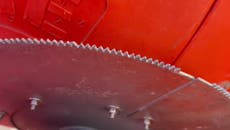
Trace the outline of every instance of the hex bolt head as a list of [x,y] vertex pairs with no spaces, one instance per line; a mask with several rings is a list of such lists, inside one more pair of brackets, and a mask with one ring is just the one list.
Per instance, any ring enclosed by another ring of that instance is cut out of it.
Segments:
[[153,121],[153,118],[150,116],[145,116],[144,119],[145,130],[150,130],[150,126],[152,121]]
[[42,101],[37,97],[30,97],[29,100],[31,100],[30,105],[31,107],[30,108],[32,111],[35,110],[39,103],[40,102]]
[[1,120],[5,117],[6,113],[7,112],[2,112],[1,110],[0,115],[0,120]]
[[119,106],[113,105],[109,105],[108,108],[109,108],[110,118],[113,119],[114,119],[117,113],[121,110]]

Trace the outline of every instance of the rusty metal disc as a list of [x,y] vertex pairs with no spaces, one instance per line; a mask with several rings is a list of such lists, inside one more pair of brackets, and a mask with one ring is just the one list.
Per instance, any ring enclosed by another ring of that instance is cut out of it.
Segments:
[[[146,59],[142,57],[132,55],[122,52],[100,48],[93,46],[79,45],[75,43],[66,43],[54,41],[50,41],[27,39],[0,40],[0,101],[1,109],[7,111],[10,115],[16,127],[22,130],[122,130],[145,130],[144,117],[148,115],[152,117],[150,130],[184,130],[203,129],[214,130],[218,129],[225,130],[230,130],[230,104],[229,95],[217,86],[211,86],[202,82],[198,79],[189,78],[178,74],[172,66]],[[120,108],[113,119],[110,118],[110,108],[111,104]],[[35,110],[31,110],[31,97],[35,97],[40,99]]]

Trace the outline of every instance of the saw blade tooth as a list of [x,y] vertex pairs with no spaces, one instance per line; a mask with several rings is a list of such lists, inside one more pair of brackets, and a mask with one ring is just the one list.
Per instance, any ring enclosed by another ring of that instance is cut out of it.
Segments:
[[122,56],[123,56],[123,54],[122,50],[118,50],[117,53],[117,55]]
[[39,40],[36,38],[33,39],[34,43],[34,44],[38,44],[39,45],[40,44],[40,40]]
[[153,65],[157,65],[159,63],[159,59],[158,61],[157,59],[152,62]]
[[12,38],[8,39],[12,42],[10,43],[16,43],[15,39]]
[[91,46],[89,45],[91,44],[87,44],[85,45],[86,49],[92,50]]
[[77,48],[80,48],[80,45],[73,41],[72,42],[73,46]]
[[61,45],[60,44],[57,40],[52,40],[53,44],[57,46]]
[[171,65],[168,69],[168,70],[173,71],[176,67],[177,66]]
[[23,38],[21,38],[21,41],[26,44],[30,44],[30,43],[27,39]]
[[66,45],[70,47],[74,47],[73,46],[72,42],[68,41],[66,41]]
[[145,62],[146,62],[147,58],[146,56],[143,57],[142,58],[141,56],[140,61]]
[[0,39],[0,44],[5,44],[5,40],[4,39]]
[[151,64],[153,61],[153,59],[152,58],[148,58],[146,61],[146,62]]
[[169,67],[172,65],[170,64],[165,64],[164,63],[163,68],[169,70]]
[[162,69],[165,64],[162,60],[161,62],[158,63],[157,66],[162,67]]
[[48,45],[53,45],[53,42],[49,39],[45,40],[47,41]]
[[76,42],[72,41],[70,41],[71,47],[74,47],[79,48],[78,44]]
[[117,53],[116,49],[113,48],[111,51],[111,55],[112,54],[116,55]]
[[20,38],[16,38],[15,41],[16,43],[20,43],[21,41],[21,39]]
[[44,39],[40,39],[40,43],[44,45],[46,45],[47,44],[45,40]]
[[92,45],[92,49],[98,51],[99,50],[97,46],[96,45]]
[[70,41],[69,44],[71,44],[71,47],[74,47],[79,48],[75,45],[79,45],[75,42],[73,41]]
[[225,89],[219,85],[218,85],[214,83],[210,86],[212,87],[218,91],[218,92],[222,94],[226,97],[230,99],[230,93]]
[[128,56],[132,59],[135,59],[135,54],[133,53]]
[[221,87],[220,87],[216,84],[214,84],[214,85],[216,89],[216,90],[221,91],[222,91]]
[[181,68],[179,68],[173,65],[172,65],[167,69],[175,73],[179,73],[181,70]]
[[105,49],[101,46],[99,46],[98,49],[103,50]]
[[126,51],[122,54],[124,54],[124,57],[126,57],[130,58],[130,56],[128,52],[129,51]]
[[175,70],[174,68],[173,72],[178,73],[181,71],[181,68],[175,67]]
[[136,60],[140,60],[141,56],[140,54],[136,55],[135,55],[134,59]]
[[105,53],[109,53],[110,55],[111,51],[109,47],[107,47],[104,49]]
[[5,39],[3,40],[5,40],[7,44],[11,44],[11,40],[7,38]]
[[66,43],[62,40],[59,41],[61,46],[66,46]]
[[104,48],[101,46],[99,46],[98,49],[98,51],[104,52]]
[[30,38],[27,38],[28,43],[30,44],[34,44],[34,40]]
[[[169,64],[167,64],[163,67],[166,69],[173,72],[178,72],[181,70],[176,67],[176,66]],[[175,69],[179,69],[177,70],[175,71]]]
[[82,43],[80,43],[79,48],[84,49],[86,49],[85,45]]

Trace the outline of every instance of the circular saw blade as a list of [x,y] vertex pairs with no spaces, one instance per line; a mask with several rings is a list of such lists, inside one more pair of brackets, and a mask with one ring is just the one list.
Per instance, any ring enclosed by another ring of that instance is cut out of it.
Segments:
[[[215,85],[210,85],[200,81],[202,80],[190,78],[180,75],[179,69],[174,66],[135,55],[120,51],[112,50],[94,46],[79,44],[72,42],[57,41],[29,39],[5,39],[0,41],[0,101],[1,109],[9,113],[14,124],[18,128],[24,130],[28,129],[33,130],[51,130],[74,129],[117,130],[137,130],[144,129],[144,117],[149,116],[153,119],[149,129],[167,130],[190,129],[222,129],[226,130],[230,128],[230,105],[229,94],[219,87]],[[30,110],[31,97],[35,97],[39,99],[38,105],[35,110]],[[120,108],[113,119],[111,119],[110,106],[116,106]]]

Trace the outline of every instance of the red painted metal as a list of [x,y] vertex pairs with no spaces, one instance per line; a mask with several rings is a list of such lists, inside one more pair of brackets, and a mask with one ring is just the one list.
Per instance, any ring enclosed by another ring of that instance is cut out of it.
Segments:
[[[16,0],[18,1],[10,0],[0,0],[0,29],[5,31],[0,32],[1,37],[31,37],[57,39],[70,40],[74,40],[80,42],[87,38],[88,36],[104,16],[107,10],[107,0]],[[7,35],[5,30],[7,30]]]
[[193,0],[191,1],[185,0],[130,0],[111,0],[110,3],[109,10],[107,14],[102,22],[92,34],[86,42],[93,43],[97,43],[101,44],[105,46],[114,47],[119,49],[126,50],[162,60],[166,62],[171,63],[177,56],[187,43],[208,11],[214,0]]
[[2,9],[0,12],[0,30],[1,28],[0,37],[24,37],[53,38],[65,40],[74,40],[78,42],[87,42],[124,50],[137,53],[162,60],[166,62],[172,62],[186,45],[198,27],[211,6],[214,0],[194,0],[192,1],[176,0],[109,0],[111,1],[103,0],[34,0],[0,0],[0,8]]
[[[226,0],[218,0],[215,5],[213,9],[210,13],[208,17],[200,30],[194,38],[188,47],[176,63],[176,65],[182,67],[186,71],[198,76],[204,77],[210,81],[215,82],[221,82],[230,80],[230,61],[228,60],[230,56],[230,52],[229,50],[230,46],[229,41],[230,43],[230,36],[229,38],[230,30],[230,20],[229,7],[230,1]],[[226,84],[229,88],[229,83]]]

